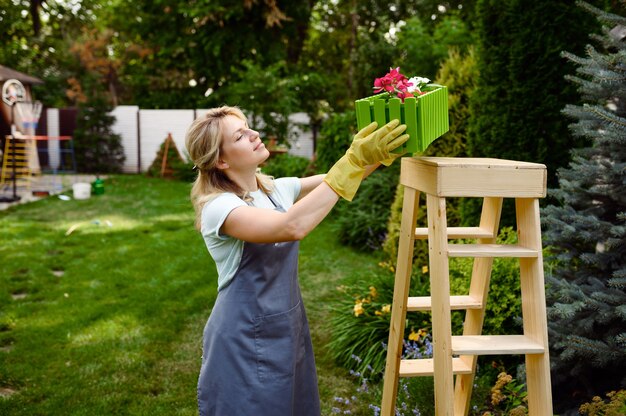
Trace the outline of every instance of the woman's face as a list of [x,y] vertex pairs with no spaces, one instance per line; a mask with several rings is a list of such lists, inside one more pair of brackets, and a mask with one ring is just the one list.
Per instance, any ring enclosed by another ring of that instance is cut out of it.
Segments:
[[246,170],[257,167],[269,157],[269,152],[265,147],[261,140],[258,132],[250,129],[245,121],[233,115],[227,115],[222,121],[222,127],[221,160],[227,164],[230,169],[237,170]]

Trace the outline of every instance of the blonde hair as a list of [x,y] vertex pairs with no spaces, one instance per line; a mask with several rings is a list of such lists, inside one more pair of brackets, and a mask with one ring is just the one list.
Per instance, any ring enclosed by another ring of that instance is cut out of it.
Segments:
[[[235,116],[246,122],[246,117],[240,109],[236,107],[223,106],[208,110],[205,115],[198,117],[190,126],[187,132],[185,142],[187,151],[197,170],[198,174],[191,190],[191,200],[196,214],[195,227],[200,230],[201,223],[201,213],[205,204],[222,193],[230,192],[247,201],[251,200],[248,194],[234,182],[221,170],[216,167],[219,160],[222,141],[222,122],[226,116]],[[257,172],[256,177],[258,186],[266,193],[271,193],[272,187],[272,179],[268,176]]]

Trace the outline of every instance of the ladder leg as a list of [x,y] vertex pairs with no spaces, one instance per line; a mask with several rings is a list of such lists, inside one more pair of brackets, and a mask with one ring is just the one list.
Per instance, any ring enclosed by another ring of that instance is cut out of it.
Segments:
[[[469,294],[474,298],[479,299],[482,304],[482,309],[467,309],[463,329],[463,335],[480,335],[482,330],[493,262],[493,258],[486,257],[484,258],[475,258],[473,265]],[[456,376],[455,387],[454,415],[468,415],[476,369],[477,355],[461,356],[472,368],[472,374],[461,374]],[[478,239],[478,244],[490,244],[495,243],[499,227],[503,198],[484,197],[480,223],[480,228],[490,231],[493,237]]]
[[430,281],[431,287],[434,377],[435,411],[436,416],[453,416],[453,374],[451,344],[451,323],[449,277],[447,228],[446,207],[445,199],[427,193],[428,241],[429,247]]
[[406,311],[409,292],[412,267],[415,235],[419,198],[419,192],[412,188],[405,186],[399,242],[392,310],[385,371],[381,412],[381,416],[391,416],[395,414],[395,406],[397,394],[399,371],[404,336]]
[[516,198],[516,209],[519,245],[538,250],[538,258],[520,258],[520,271],[522,306],[524,334],[543,345],[545,349],[544,354],[526,354],[526,364],[529,416],[539,416],[552,415],[552,404],[548,342],[545,291],[543,268],[539,211],[539,203],[537,199],[529,198]]

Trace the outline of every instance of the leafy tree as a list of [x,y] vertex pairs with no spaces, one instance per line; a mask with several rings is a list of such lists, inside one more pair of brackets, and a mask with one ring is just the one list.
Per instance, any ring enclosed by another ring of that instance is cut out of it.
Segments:
[[545,208],[542,214],[546,229],[545,242],[551,249],[553,265],[548,282],[549,323],[555,396],[564,407],[571,406],[575,395],[589,398],[626,385],[626,115],[626,44],[623,37],[626,18],[603,12],[583,2],[585,12],[595,15],[605,25],[602,36],[593,37],[602,44],[600,49],[587,45],[585,58],[564,52],[566,58],[577,65],[576,76],[567,77],[576,84],[585,103],[581,105],[567,105],[563,112],[576,121],[569,127],[575,136],[592,141],[591,147],[573,150],[570,165],[558,171],[559,188],[549,191],[558,203]]
[[472,39],[467,26],[457,13],[449,13],[432,23],[426,25],[417,17],[411,17],[401,28],[398,35],[397,50],[401,57],[399,63],[407,75],[425,76],[433,80],[442,62],[447,58],[449,48],[454,47],[463,53],[471,43]]
[[173,2],[115,2],[106,10],[105,21],[120,34],[111,45],[119,55],[131,45],[141,45],[143,53],[124,66],[121,76],[129,86],[132,93],[129,97],[138,106],[153,108],[191,108],[222,104],[219,95],[211,95],[210,92],[228,88],[231,83],[239,81],[238,73],[245,69],[243,62],[251,61],[263,68],[282,61],[292,63],[297,62],[308,27],[311,3],[268,0],[246,0],[235,2],[228,0],[200,0],[192,2],[183,1]]
[[[47,106],[64,107],[67,103],[66,92],[68,79],[80,76],[80,74],[73,72],[76,67],[76,60],[70,52],[72,41],[78,37],[83,27],[92,24],[94,19],[93,8],[97,2],[93,0],[83,0],[80,8],[68,2],[50,2],[17,0],[0,0],[0,62],[5,65],[45,80],[45,85],[34,86],[33,91],[36,98],[40,100]],[[40,27],[35,30],[33,19],[39,21]],[[46,17],[40,19],[40,14]]]
[[248,112],[251,127],[262,131],[263,136],[276,138],[279,143],[288,143],[290,138],[291,126],[289,115],[295,112],[297,101],[295,86],[293,81],[287,74],[286,67],[283,60],[263,68],[251,61],[247,60],[242,63],[243,69],[238,76],[240,80],[230,85],[227,90],[220,92],[219,96],[223,97],[222,101],[234,105],[238,105]]
[[[301,71],[305,73],[314,70],[324,73],[328,92],[327,100],[335,111],[343,111],[353,108],[353,100],[372,94],[372,84],[375,77],[381,76],[388,72],[389,67],[402,65],[405,54],[398,45],[393,33],[399,29],[398,38],[402,32],[403,23],[416,16],[429,28],[424,33],[432,33],[431,27],[444,12],[440,7],[450,10],[458,9],[460,1],[443,2],[416,0],[401,1],[373,0],[362,1],[350,0],[318,0],[313,8],[308,36],[304,44],[300,62]],[[428,41],[428,36],[413,41],[418,43]],[[407,36],[403,47],[411,43],[411,37]]]

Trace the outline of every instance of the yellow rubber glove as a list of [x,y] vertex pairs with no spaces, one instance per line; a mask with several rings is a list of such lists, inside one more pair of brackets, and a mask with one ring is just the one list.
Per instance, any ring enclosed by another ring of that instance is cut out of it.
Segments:
[[399,120],[393,120],[376,131],[377,123],[372,123],[357,133],[350,147],[342,158],[337,161],[327,174],[324,180],[338,195],[349,201],[353,199],[365,173],[365,167],[391,158],[395,155],[390,152],[406,142],[410,138],[408,134],[401,135],[406,130],[406,125],[399,125]]

